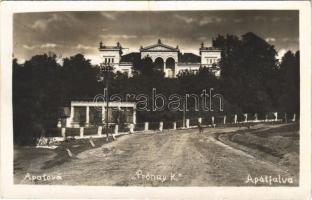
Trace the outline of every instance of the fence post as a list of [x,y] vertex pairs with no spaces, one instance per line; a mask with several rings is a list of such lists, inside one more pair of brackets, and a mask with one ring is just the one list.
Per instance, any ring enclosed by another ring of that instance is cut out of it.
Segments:
[[211,123],[212,127],[215,127],[214,118],[214,116],[212,116],[211,119],[212,125]]
[[266,114],[265,117],[265,122],[269,121],[268,120],[268,114]]
[[69,127],[71,126],[71,123],[70,118],[66,118],[66,122],[65,123],[66,125],[64,126]]
[[297,121],[296,120],[296,114],[294,113],[292,121],[293,122]]
[[144,127],[144,131],[148,131],[149,129],[149,122],[145,122]]
[[162,120],[159,124],[159,131],[161,131],[162,133],[163,129],[163,123]]
[[98,126],[98,131],[97,133],[100,137],[102,134],[102,126]]
[[279,120],[277,119],[278,117],[278,113],[276,112],[274,112],[274,117],[275,117],[274,121],[275,121]]
[[176,130],[176,122],[173,122],[173,130]]
[[118,134],[118,130],[119,128],[118,124],[116,124],[114,130],[114,134]]
[[286,124],[287,122],[287,113],[284,113],[284,120]]
[[202,117],[198,118],[198,123],[201,124],[202,124],[202,118],[200,118]]
[[63,127],[61,129],[61,134],[64,139],[66,136],[66,129],[67,128]]
[[84,135],[84,127],[80,127],[80,137],[82,138]]
[[90,108],[88,105],[86,108],[86,122],[85,126],[88,127],[89,127],[90,119]]
[[237,114],[235,114],[234,117],[234,122],[236,125],[237,121]]
[[186,119],[186,128],[189,128],[189,119]]
[[255,113],[255,122],[259,121],[258,120],[258,115],[259,114]]
[[223,122],[223,124],[226,124],[226,115],[224,115]]
[[245,119],[244,122],[246,123],[248,120],[248,114],[244,114]]
[[62,126],[61,120],[58,120],[57,127],[59,128],[63,127]]
[[134,133],[134,124],[132,122],[130,125],[130,134]]

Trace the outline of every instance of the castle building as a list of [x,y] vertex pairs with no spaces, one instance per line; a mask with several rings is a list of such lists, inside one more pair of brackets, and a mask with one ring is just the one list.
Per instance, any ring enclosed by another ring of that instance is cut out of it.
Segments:
[[180,73],[184,71],[189,71],[194,73],[198,72],[201,67],[205,67],[209,69],[215,76],[220,77],[220,68],[218,64],[221,58],[221,50],[213,47],[205,47],[203,43],[201,45],[199,49],[199,55],[191,53],[182,53],[178,46],[172,47],[162,43],[160,38],[156,44],[140,48],[138,52],[134,52],[127,54],[123,55],[123,48],[118,41],[116,46],[105,46],[101,41],[100,44],[99,51],[104,64],[110,65],[114,67],[114,71],[117,72],[125,73],[129,76],[132,76],[133,72],[133,63],[138,60],[146,58],[150,59],[156,65],[157,69],[163,71],[166,77],[171,78],[175,78]]

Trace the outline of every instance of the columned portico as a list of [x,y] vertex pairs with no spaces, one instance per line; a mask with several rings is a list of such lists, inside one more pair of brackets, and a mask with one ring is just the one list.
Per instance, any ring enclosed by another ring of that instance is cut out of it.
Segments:
[[152,58],[150,59],[154,62],[156,62],[157,57],[158,58],[161,58],[164,62],[165,64],[166,62],[166,60],[170,58],[174,60],[175,62],[179,59],[177,58],[176,57],[176,56],[172,54],[164,55],[160,54],[156,54],[153,56],[149,55],[151,54],[146,54],[146,56],[142,56],[142,59],[146,57]]
[[70,127],[73,121],[74,115],[74,106],[71,105],[70,110],[70,117],[66,119],[66,127]]
[[[77,127],[81,126],[81,123],[84,122],[86,127],[91,126],[97,123],[104,123],[106,120],[105,113],[106,115],[106,102],[96,102],[90,101],[92,102],[84,101],[72,101],[71,103],[70,116],[67,121],[66,126],[67,127]],[[115,109],[121,111],[125,114],[126,118],[126,123],[136,123],[136,114],[135,103],[131,102],[109,102],[109,104],[108,108],[111,109]],[[111,116],[107,119],[109,119],[109,123],[115,123]],[[91,107],[93,112],[90,112]],[[110,111],[110,115],[113,114]]]
[[[161,67],[163,72],[164,72],[166,77],[172,77],[176,74],[174,72],[176,71],[175,67],[178,60],[178,55],[180,51],[178,47],[178,45],[176,48],[165,45],[161,43],[161,40],[158,40],[158,43],[154,45],[148,46],[140,49],[141,57],[141,59],[148,57],[156,64],[156,67]],[[170,67],[168,70],[169,65],[170,63]],[[160,65],[158,66],[157,65],[158,63]]]

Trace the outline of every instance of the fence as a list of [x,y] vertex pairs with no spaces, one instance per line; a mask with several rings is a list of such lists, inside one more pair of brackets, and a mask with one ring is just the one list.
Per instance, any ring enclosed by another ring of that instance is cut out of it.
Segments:
[[[273,113],[258,113],[242,113],[238,114],[216,115],[214,116],[185,119],[185,121],[181,120],[173,121],[146,122],[134,124],[126,124],[120,125],[114,124],[110,124],[108,131],[109,134],[124,134],[138,132],[153,131],[157,131],[181,129],[193,128],[199,125],[208,127],[225,126],[237,126],[246,123],[282,122],[286,122],[285,123],[298,121],[298,118],[296,114],[280,113],[275,112]],[[63,127],[59,127],[54,129],[48,134],[50,136],[67,138],[66,137],[82,138],[91,136],[94,137],[106,137],[106,127],[104,126],[93,127],[67,128]]]

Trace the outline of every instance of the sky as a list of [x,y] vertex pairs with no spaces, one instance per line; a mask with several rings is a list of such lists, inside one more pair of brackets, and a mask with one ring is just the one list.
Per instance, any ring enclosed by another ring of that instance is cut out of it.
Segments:
[[114,12],[110,11],[100,12],[52,12],[30,13],[20,13],[14,14],[13,29],[13,52],[15,57],[21,62],[30,58],[34,55],[50,52],[54,52],[59,58],[71,56],[81,52],[95,64],[100,63],[100,58],[98,50],[99,42],[102,41],[104,45],[115,45],[118,40],[125,49],[123,53],[138,52],[140,47],[155,44],[159,38],[165,44],[175,47],[178,45],[182,52],[191,52],[197,54],[201,42],[204,42],[205,46],[211,46],[212,39],[218,35],[232,34],[240,36],[248,32],[252,32],[263,38],[269,43],[275,46],[279,58],[288,50],[294,51],[299,50],[299,12],[294,10],[282,11],[272,11],[267,10],[259,11],[252,10],[248,11],[159,11],[155,12],[145,11],[131,11]]

